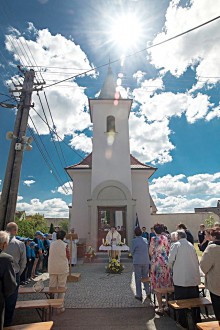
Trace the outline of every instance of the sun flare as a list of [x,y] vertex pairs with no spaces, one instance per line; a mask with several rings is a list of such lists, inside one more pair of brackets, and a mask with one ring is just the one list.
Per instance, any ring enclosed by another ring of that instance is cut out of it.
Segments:
[[143,33],[141,24],[138,18],[135,14],[131,13],[129,13],[121,16],[116,19],[116,20],[112,22],[112,28],[110,33],[111,37],[111,39],[117,46],[119,48],[124,52],[125,52],[130,49],[137,47],[141,39]]

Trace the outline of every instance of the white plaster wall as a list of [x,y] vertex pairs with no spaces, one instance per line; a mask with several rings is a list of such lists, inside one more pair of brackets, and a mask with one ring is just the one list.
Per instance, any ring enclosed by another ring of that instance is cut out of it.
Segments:
[[[128,120],[129,110],[128,103],[120,101],[116,107],[114,104],[114,100],[107,100],[109,101],[102,100],[102,103],[98,102],[93,105],[92,115],[93,127],[93,144],[92,167],[92,192],[101,183],[107,180],[114,180],[122,182],[131,192],[132,190],[131,183],[130,158],[129,137]],[[115,119],[116,134],[113,135],[114,140],[112,144],[108,141],[109,134],[106,133],[106,120],[108,115],[113,115]]]
[[[132,198],[136,200],[136,208],[135,213],[137,212],[138,217],[139,221],[140,227],[145,226],[148,228],[152,227],[153,221],[151,216],[150,203],[149,187],[148,182],[148,175],[147,171],[137,170],[132,170],[132,189],[133,193],[132,194]],[[136,214],[134,214],[134,223],[136,219]]]
[[87,200],[91,199],[91,172],[81,171],[83,172],[78,171],[71,171],[71,175],[73,175],[73,196],[72,200],[71,219],[71,226],[75,228],[75,229],[80,239],[87,239],[89,231],[89,209]]
[[[176,226],[180,223],[184,223],[188,229],[192,232],[193,235],[195,240],[198,240],[197,235],[199,228],[200,224],[205,224],[205,219],[207,219],[210,215],[214,216],[215,220],[219,222],[219,218],[217,214],[206,212],[203,212],[199,213],[183,213],[163,214],[156,214],[152,215],[152,219],[154,224],[157,223],[161,223],[165,224],[170,232],[174,231],[176,230]],[[150,227],[147,227],[148,232],[149,231]]]

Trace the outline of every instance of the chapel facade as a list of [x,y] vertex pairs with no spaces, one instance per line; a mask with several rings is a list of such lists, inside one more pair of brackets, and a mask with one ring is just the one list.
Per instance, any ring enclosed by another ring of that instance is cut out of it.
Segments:
[[80,163],[67,167],[66,170],[73,181],[73,188],[72,205],[70,215],[70,222],[80,238],[83,238],[97,250],[101,244],[111,226],[116,226],[122,237],[129,244],[131,243],[137,215],[141,226],[146,226],[148,230],[153,225],[152,210],[155,206],[149,193],[148,179],[154,174],[156,168],[142,163],[130,154],[129,133],[129,116],[132,104],[132,99],[123,99],[120,94],[116,91],[116,85],[111,68],[109,66],[107,75],[98,98],[94,99],[89,99],[89,108],[91,121],[93,124],[93,140],[92,152],[84,159]]

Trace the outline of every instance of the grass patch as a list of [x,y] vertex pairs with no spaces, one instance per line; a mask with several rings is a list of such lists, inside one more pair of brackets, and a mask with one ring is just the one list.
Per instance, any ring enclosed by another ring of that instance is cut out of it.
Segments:
[[194,246],[196,250],[196,252],[199,258],[200,257],[201,259],[202,255],[203,252],[199,250],[198,243],[195,243]]

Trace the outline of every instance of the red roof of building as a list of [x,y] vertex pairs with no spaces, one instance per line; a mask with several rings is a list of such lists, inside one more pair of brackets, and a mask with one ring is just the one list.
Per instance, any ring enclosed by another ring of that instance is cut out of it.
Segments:
[[[65,168],[66,170],[77,169],[91,169],[92,167],[92,153],[91,153],[86,157],[83,160],[77,164],[75,164],[71,166]],[[131,169],[142,169],[147,170],[145,169],[152,170],[156,171],[157,169],[157,168],[150,166],[146,164],[142,163],[134,157],[135,156],[130,155],[130,159]]]

